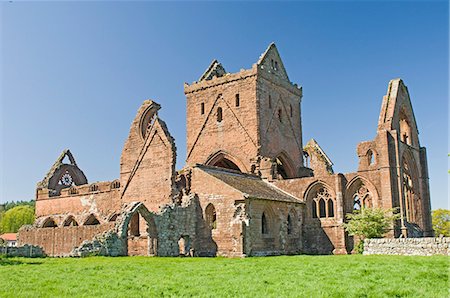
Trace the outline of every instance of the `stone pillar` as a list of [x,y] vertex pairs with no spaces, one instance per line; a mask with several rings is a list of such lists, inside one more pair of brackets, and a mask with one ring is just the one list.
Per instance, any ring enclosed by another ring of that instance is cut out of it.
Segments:
[[333,249],[333,254],[347,254],[345,242],[346,237],[345,236],[345,231],[342,225],[344,221],[345,217],[345,213],[344,202],[343,192],[345,192],[345,185],[344,176],[341,174],[337,174],[335,179],[336,179],[335,183],[336,199],[336,212],[335,210],[336,222],[341,226],[335,227],[335,231],[338,241],[334,250]]

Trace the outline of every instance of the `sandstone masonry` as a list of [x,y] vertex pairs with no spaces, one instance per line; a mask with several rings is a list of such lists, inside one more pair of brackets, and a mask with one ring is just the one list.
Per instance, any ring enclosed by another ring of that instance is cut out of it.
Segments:
[[36,189],[36,220],[33,225],[20,229],[18,243],[38,245],[50,256],[123,255],[170,256],[252,256],[307,253],[316,254],[344,254],[353,252],[354,239],[344,232],[345,215],[361,208],[399,208],[401,219],[393,223],[387,238],[432,236],[426,149],[420,145],[418,131],[408,90],[401,79],[391,80],[383,99],[375,139],[358,144],[356,150],[359,160],[358,169],[352,173],[339,173],[334,171],[331,159],[313,138],[304,144],[302,137],[301,105],[303,88],[291,82],[275,44],[271,44],[251,68],[234,73],[228,73],[219,61],[214,60],[197,82],[184,85],[187,107],[187,164],[176,172],[176,146],[166,124],[158,115],[160,105],[151,100],[144,101],[132,122],[120,159],[120,175],[116,180],[90,183],[69,150],[63,151]]

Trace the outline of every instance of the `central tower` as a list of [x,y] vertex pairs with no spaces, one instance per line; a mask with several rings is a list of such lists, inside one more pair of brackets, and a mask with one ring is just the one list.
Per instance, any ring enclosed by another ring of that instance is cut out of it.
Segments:
[[246,173],[255,173],[270,179],[284,179],[302,176],[303,160],[301,116],[301,107],[302,89],[290,81],[276,46],[272,42],[252,68],[235,73],[227,73],[222,65],[215,59],[198,81],[191,84],[185,84],[184,90],[187,100],[187,165],[204,164],[237,170]]

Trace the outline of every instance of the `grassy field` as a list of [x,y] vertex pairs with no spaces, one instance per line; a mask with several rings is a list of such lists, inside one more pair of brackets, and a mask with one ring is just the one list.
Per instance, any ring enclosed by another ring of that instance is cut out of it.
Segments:
[[0,258],[0,297],[125,297],[176,296],[206,296],[213,297],[224,296],[281,297],[285,296],[296,297],[449,297],[449,257],[438,257],[367,256],[352,255],[350,256],[289,256],[237,259],[215,258],[175,258],[127,257],[115,258],[95,257],[78,259],[70,258],[57,259],[53,258],[40,259]]

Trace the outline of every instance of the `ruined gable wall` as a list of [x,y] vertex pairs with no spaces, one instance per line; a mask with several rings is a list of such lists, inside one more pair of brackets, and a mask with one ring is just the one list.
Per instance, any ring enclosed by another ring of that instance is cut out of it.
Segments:
[[[198,196],[202,213],[202,218],[198,221],[197,250],[206,250],[205,255],[215,249],[217,250],[216,254],[224,256],[241,256],[243,252],[242,223],[242,215],[240,211],[245,212],[242,205],[237,206],[244,203],[242,194],[219,180],[209,175],[198,168],[193,168],[191,183],[191,192]],[[206,226],[205,217],[205,209],[211,202],[216,210],[217,222],[216,229],[211,230]],[[235,203],[239,201],[242,203]]]
[[137,201],[144,202],[148,209],[153,211],[157,211],[161,205],[171,203],[174,192],[175,165],[176,159],[176,150],[173,138],[170,135],[164,122],[155,115],[156,111],[159,107],[150,101],[145,101],[139,110],[131,126],[129,136],[124,146],[121,157],[121,167],[122,203]]
[[[233,156],[242,162],[246,168],[242,171],[249,171],[251,167],[250,160],[256,157],[258,149],[256,143],[258,145],[256,104],[255,75],[254,70],[247,70],[232,74],[228,74],[222,77],[185,86],[185,91],[187,102],[187,165],[191,166],[197,163],[204,164],[210,156],[221,150]],[[223,111],[223,120],[219,123],[217,119],[217,110],[220,106]],[[236,107],[236,94],[239,94],[239,107]],[[201,114],[201,103],[204,103],[204,114]],[[221,93],[223,98],[218,99]]]

